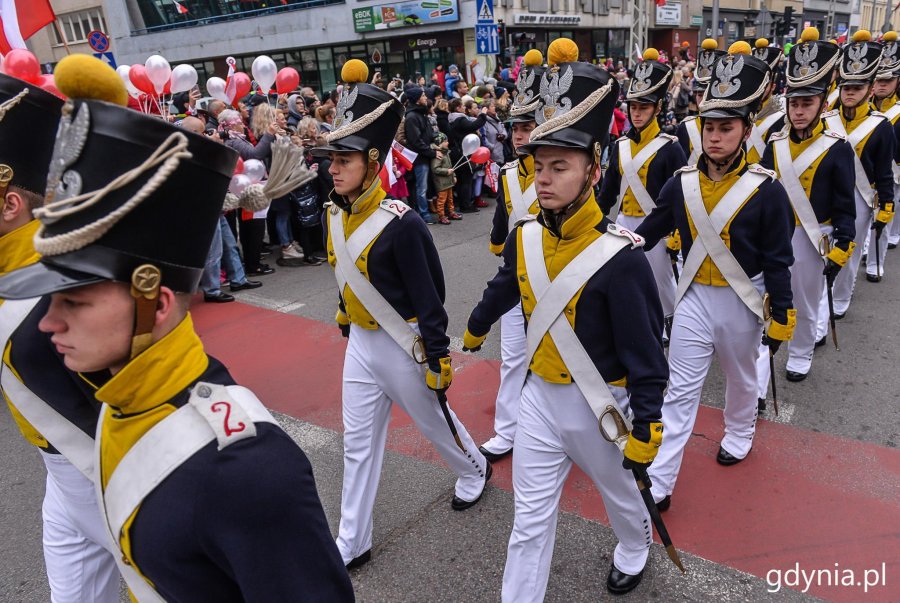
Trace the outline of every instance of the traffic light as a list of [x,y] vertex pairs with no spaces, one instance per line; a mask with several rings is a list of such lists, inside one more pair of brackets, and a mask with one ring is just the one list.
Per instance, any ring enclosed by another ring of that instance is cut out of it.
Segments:
[[781,25],[781,29],[780,34],[785,36],[789,34],[793,26],[792,22],[793,20],[793,6],[786,6],[784,13],[784,17]]

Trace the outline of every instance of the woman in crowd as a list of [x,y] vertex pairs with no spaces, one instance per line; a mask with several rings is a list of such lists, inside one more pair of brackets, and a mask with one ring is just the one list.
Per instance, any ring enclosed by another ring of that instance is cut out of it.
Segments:
[[467,116],[464,112],[463,100],[454,97],[448,104],[449,114],[448,118],[451,155],[457,177],[457,186],[454,196],[458,201],[457,206],[462,213],[472,213],[480,211],[472,202],[473,182],[473,172],[469,163],[464,157],[462,151],[462,140],[466,135],[477,132],[486,122],[486,110],[481,110],[477,118]]

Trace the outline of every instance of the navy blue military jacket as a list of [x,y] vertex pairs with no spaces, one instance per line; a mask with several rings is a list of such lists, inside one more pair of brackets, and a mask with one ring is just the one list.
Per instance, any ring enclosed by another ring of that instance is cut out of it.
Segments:
[[[770,296],[772,315],[777,322],[786,324],[787,312],[792,306],[790,267],[793,263],[792,238],[795,221],[792,209],[783,186],[777,181],[766,179],[736,214],[728,228],[730,250],[749,278],[763,273],[766,290]],[[650,249],[675,228],[679,229],[682,241],[682,252],[686,258],[690,252],[693,242],[680,176],[676,175],[667,182],[660,193],[657,206],[635,231],[646,239],[645,249]],[[739,175],[748,169],[742,153],[732,165],[729,171],[738,170]],[[705,156],[701,155],[697,165],[703,174],[708,174]]]
[[[850,242],[855,239],[856,233],[855,227],[856,209],[854,193],[854,153],[850,144],[840,139],[827,150],[813,173],[809,195],[810,201],[819,223],[829,223],[834,227],[833,236],[835,245],[846,251]],[[773,146],[771,141],[767,146],[760,164],[767,169],[776,170]],[[792,129],[789,135],[794,143],[799,142]]]

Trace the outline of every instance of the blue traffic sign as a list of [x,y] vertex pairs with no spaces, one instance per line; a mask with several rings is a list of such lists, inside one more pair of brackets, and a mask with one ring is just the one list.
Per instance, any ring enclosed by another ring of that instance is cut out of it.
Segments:
[[94,53],[95,58],[97,58],[108,63],[113,69],[118,68],[112,52],[104,52],[102,53]]
[[98,30],[94,30],[88,33],[88,42],[90,46],[95,52],[100,53],[107,52],[110,47],[110,42],[108,36],[104,33]]
[[494,15],[493,0],[477,0],[477,7],[476,22],[479,24],[490,24],[494,23]]
[[476,44],[477,54],[487,55],[490,54],[499,54],[499,37],[497,25],[493,24],[486,25],[482,24],[477,24],[475,28],[476,30]]

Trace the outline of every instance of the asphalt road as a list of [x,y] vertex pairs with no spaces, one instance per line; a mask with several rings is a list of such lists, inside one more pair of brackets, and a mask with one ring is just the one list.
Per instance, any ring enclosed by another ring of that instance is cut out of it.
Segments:
[[[498,601],[506,546],[512,520],[512,493],[491,486],[480,504],[466,513],[453,513],[448,506],[453,480],[445,467],[393,452],[388,452],[376,509],[375,560],[351,574],[359,601],[380,602],[455,602]],[[900,381],[895,352],[900,342],[900,321],[895,302],[900,296],[900,251],[891,251],[887,258],[887,278],[878,285],[860,280],[850,313],[838,325],[842,352],[836,352],[831,345],[818,349],[810,378],[800,384],[787,383],[783,371],[784,354],[779,355],[780,422],[811,432],[822,432],[891,449],[897,449]],[[0,412],[0,601],[49,601],[40,543],[40,508],[45,473],[38,454],[24,442],[6,412]],[[682,555],[691,572],[683,577],[670,565],[661,547],[655,544],[644,584],[624,601],[791,601],[811,598],[790,589],[772,594],[763,579],[689,554]],[[449,331],[458,349],[468,314],[500,262],[486,250],[492,208],[448,226],[430,226],[441,256],[448,288],[446,306],[450,319]],[[609,601],[604,584],[615,539],[609,527],[574,513],[561,513],[547,601]],[[330,269],[325,265],[318,267],[279,268],[275,274],[263,278],[263,288],[238,294],[240,301],[333,324],[337,289]],[[339,517],[341,462],[341,434],[288,416],[278,417],[311,458],[325,509],[334,531]],[[724,392],[722,373],[714,366],[703,392],[703,404],[721,408]],[[492,332],[480,355],[499,359],[499,327]],[[896,475],[888,474],[884,479],[895,488]],[[258,333],[264,345],[266,332]]]

